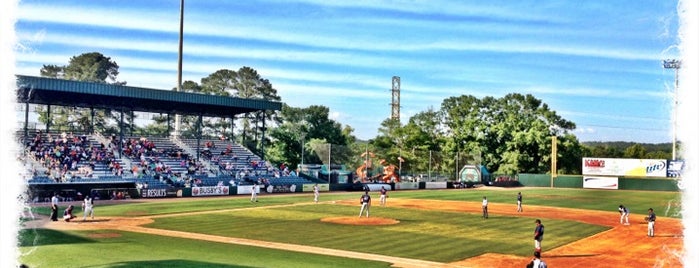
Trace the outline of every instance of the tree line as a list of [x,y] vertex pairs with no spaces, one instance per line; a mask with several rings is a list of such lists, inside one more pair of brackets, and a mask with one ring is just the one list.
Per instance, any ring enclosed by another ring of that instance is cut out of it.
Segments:
[[[556,136],[558,172],[562,174],[581,174],[581,157],[640,158],[670,159],[672,149],[670,144],[645,144],[622,142],[580,142],[573,133],[576,127],[575,123],[565,119],[549,108],[547,104],[529,94],[511,93],[500,98],[490,97],[477,98],[471,95],[454,96],[444,99],[439,108],[432,107],[410,117],[405,124],[390,118],[384,120],[378,128],[377,136],[367,141],[358,140],[353,134],[354,129],[330,118],[329,108],[321,105],[312,105],[308,107],[293,107],[283,104],[281,111],[258,111],[230,118],[204,118],[201,131],[204,137],[229,139],[242,144],[273,163],[295,167],[302,163],[327,163],[316,150],[326,143],[335,146],[332,164],[343,164],[349,167],[356,167],[362,164],[362,153],[369,150],[380,152],[382,158],[395,163],[400,156],[402,168],[406,170],[433,170],[437,172],[452,173],[456,165],[480,163],[496,174],[543,173],[550,172],[552,137]],[[236,70],[220,69],[197,81],[184,81],[181,88],[186,92],[283,102],[270,80],[264,78],[253,68],[245,66]],[[44,65],[40,71],[41,76],[82,81],[126,85],[127,81],[118,81],[119,65],[113,60],[97,51],[72,57],[66,66]],[[93,122],[95,131],[106,133],[119,133],[119,112],[107,110],[97,111],[93,121],[89,112],[73,107],[52,107],[50,116],[45,106],[37,106],[35,112],[39,113],[39,122],[45,124],[51,121],[52,131],[88,130]],[[131,135],[167,135],[172,118],[166,115],[156,115],[144,126],[135,125],[136,114],[130,113],[125,116],[125,127]],[[198,132],[196,116],[181,116],[181,136],[194,137]],[[434,161],[432,152],[436,152],[439,161]],[[430,159],[426,161],[425,152],[430,152]]]

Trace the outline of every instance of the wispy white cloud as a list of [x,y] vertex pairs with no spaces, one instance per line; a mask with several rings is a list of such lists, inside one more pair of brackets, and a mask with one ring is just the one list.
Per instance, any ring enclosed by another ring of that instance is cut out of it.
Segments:
[[592,88],[558,88],[536,87],[531,87],[527,88],[523,88],[522,91],[527,93],[536,94],[542,94],[558,96],[577,97],[602,97],[611,98],[634,99],[665,98],[671,97],[666,92],[662,91],[647,89],[627,90]]
[[[278,43],[302,45],[312,47],[352,50],[391,51],[421,51],[436,50],[517,53],[551,54],[622,59],[645,60],[657,60],[659,56],[657,52],[626,48],[614,49],[598,46],[582,46],[576,43],[543,43],[531,41],[528,43],[521,40],[502,40],[483,42],[484,40],[455,35],[446,40],[430,41],[415,39],[405,42],[407,40],[387,40],[372,36],[365,37],[359,36],[353,37],[351,42],[347,42],[347,37],[340,35],[320,35],[315,32],[290,32],[286,30],[280,30],[275,27],[257,26],[262,24],[251,24],[232,27],[226,31],[221,31],[219,27],[223,17],[216,20],[187,22],[186,34],[258,40]],[[33,5],[24,5],[19,15],[21,20],[86,25],[146,31],[168,32],[175,33],[179,31],[177,27],[177,17],[164,12],[145,12],[137,10],[125,9],[116,20],[105,20],[104,17],[113,17],[115,10],[109,9],[90,9],[71,7]]]
[[556,113],[565,117],[591,118],[602,119],[598,122],[617,122],[621,121],[630,122],[645,122],[649,123],[653,122],[655,123],[664,124],[669,123],[669,118],[646,117],[634,115],[607,114],[603,114],[591,112],[585,112],[569,110],[561,110]]
[[442,1],[438,0],[428,1],[401,1],[397,0],[387,1],[357,0],[353,1],[319,0],[296,0],[292,1],[272,0],[270,2],[284,3],[293,2],[310,4],[318,6],[342,8],[359,8],[396,11],[420,14],[427,14],[436,13],[445,15],[489,17],[502,18],[510,20],[545,21],[562,21],[550,15],[537,15],[531,12],[522,12],[516,8],[506,7],[499,5],[492,5],[489,3],[474,2],[466,4],[458,1]]
[[591,127],[587,127],[585,128],[578,128],[574,130],[575,133],[582,134],[592,134],[596,133],[596,129]]

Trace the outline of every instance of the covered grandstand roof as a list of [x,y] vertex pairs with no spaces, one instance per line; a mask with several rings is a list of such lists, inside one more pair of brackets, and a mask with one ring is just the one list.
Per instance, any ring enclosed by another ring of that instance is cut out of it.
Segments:
[[32,104],[53,105],[73,107],[93,108],[158,113],[164,113],[188,115],[199,115],[211,117],[229,117],[239,114],[262,110],[281,110],[281,103],[257,99],[249,99],[201,94],[137,87],[49,78],[17,75],[17,101],[21,103],[27,102]]

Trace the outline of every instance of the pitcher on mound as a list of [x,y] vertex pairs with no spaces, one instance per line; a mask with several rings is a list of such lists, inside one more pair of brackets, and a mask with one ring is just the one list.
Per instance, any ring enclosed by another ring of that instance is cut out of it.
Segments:
[[371,204],[371,198],[367,191],[365,191],[365,194],[361,196],[360,200],[361,206],[359,217],[361,217],[365,209],[366,209],[366,215],[367,219],[369,216],[369,212]]

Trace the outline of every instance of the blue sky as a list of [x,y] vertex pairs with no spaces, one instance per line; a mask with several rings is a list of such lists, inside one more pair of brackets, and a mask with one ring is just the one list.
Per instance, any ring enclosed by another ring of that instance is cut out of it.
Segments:
[[[577,124],[576,135],[583,141],[628,141],[656,143],[672,141],[672,112],[674,71],[662,69],[661,59],[678,57],[678,18],[676,1],[337,1],[330,0],[254,1],[227,1],[189,0],[185,4],[183,79],[197,81],[220,69],[236,69],[249,65],[272,83],[285,103],[295,107],[324,105],[330,108],[333,119],[353,127],[358,138],[367,139],[375,137],[380,123],[391,115],[391,77],[401,77],[401,118],[404,123],[411,116],[432,107],[438,109],[445,98],[462,95],[501,97],[509,93],[532,94],[546,103],[561,116]],[[30,1],[19,2],[15,28],[19,44],[16,56],[18,74],[38,75],[42,64],[66,65],[72,56],[97,51],[110,57],[120,65],[119,79],[133,86],[166,89],[176,87],[179,14],[179,0],[159,1]]]

